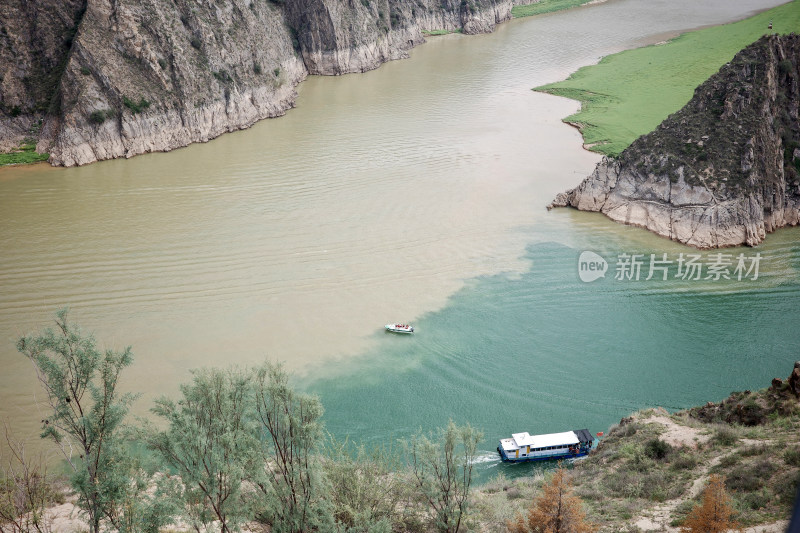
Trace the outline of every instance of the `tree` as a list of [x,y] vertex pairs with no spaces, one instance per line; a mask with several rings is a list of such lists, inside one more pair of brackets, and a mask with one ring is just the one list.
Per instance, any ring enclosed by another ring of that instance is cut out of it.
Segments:
[[263,515],[275,532],[302,532],[319,526],[321,520],[330,519],[329,513],[322,512],[323,499],[319,497],[323,494],[319,468],[316,464],[314,453],[322,438],[322,427],[320,421],[323,411],[322,405],[318,398],[297,393],[288,385],[288,376],[281,365],[266,363],[255,370],[254,385],[256,417],[260,427],[260,447],[262,474],[255,482],[265,497],[265,509]]
[[403,478],[395,473],[400,470],[397,457],[393,450],[377,446],[366,447],[362,444],[354,448],[350,446],[348,441],[340,442],[329,436],[322,465],[329,488],[328,492],[335,521],[340,530],[350,532],[366,532],[391,531],[393,523],[399,522],[402,508],[401,501],[404,495]]
[[184,485],[183,497],[195,528],[206,527],[213,521],[218,521],[222,532],[227,533],[249,518],[250,514],[248,503],[242,494],[242,483],[254,468],[255,449],[254,426],[250,411],[252,407],[251,380],[247,373],[234,370],[203,369],[193,372],[193,383],[180,386],[183,398],[176,403],[168,398],[159,398],[152,411],[170,424],[166,431],[152,432],[148,438],[149,446],[160,454],[168,464],[180,474]]
[[[123,450],[117,440],[117,434],[134,396],[130,394],[120,395],[117,390],[120,372],[132,362],[130,346],[121,352],[107,350],[102,354],[98,351],[93,336],[83,334],[78,327],[69,324],[67,308],[56,312],[57,332],[47,328],[41,335],[22,337],[17,343],[17,349],[33,362],[39,379],[45,389],[52,414],[44,420],[42,438],[49,438],[59,445],[64,456],[73,470],[72,485],[78,494],[78,506],[87,514],[90,531],[99,533],[101,519],[105,517],[113,521],[118,514],[118,506],[128,486],[128,480],[118,467]],[[73,445],[78,447],[78,459],[72,455]]]
[[686,518],[681,528],[683,533],[721,533],[733,529],[740,529],[740,524],[731,519],[734,511],[731,505],[731,499],[725,489],[723,477],[717,474],[711,474],[702,496],[702,503],[694,508]]
[[528,510],[526,518],[522,513],[517,514],[515,520],[507,524],[510,533],[592,533],[597,530],[596,526],[585,521],[585,516],[580,498],[573,494],[567,471],[560,465],[549,481],[544,484],[542,494],[534,501]]
[[410,456],[412,484],[422,495],[434,513],[436,529],[441,532],[454,533],[458,532],[468,506],[469,493],[473,466],[478,441],[482,438],[482,433],[470,426],[458,427],[451,420],[446,429],[439,429],[436,434],[429,437],[417,433],[406,446]]

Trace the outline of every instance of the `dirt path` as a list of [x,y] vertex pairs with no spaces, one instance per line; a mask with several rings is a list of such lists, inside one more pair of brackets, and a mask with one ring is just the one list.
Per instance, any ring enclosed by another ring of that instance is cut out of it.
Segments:
[[[674,513],[678,506],[688,500],[695,498],[704,488],[708,479],[709,470],[718,464],[725,455],[721,455],[714,458],[702,467],[699,477],[693,481],[692,485],[682,496],[662,503],[653,508],[646,510],[643,515],[634,521],[634,525],[643,531],[664,531],[670,533],[676,533],[680,531],[680,527],[674,527],[670,525]],[[694,447],[709,440],[711,435],[700,429],[679,424],[669,417],[665,411],[657,410],[655,414],[647,418],[639,419],[645,423],[656,423],[664,426],[664,432],[660,435],[660,439],[676,447],[684,446]],[[789,521],[779,521],[774,523],[743,529],[747,533],[783,533]],[[747,445],[763,444],[762,440],[749,442],[742,438],[743,443]]]

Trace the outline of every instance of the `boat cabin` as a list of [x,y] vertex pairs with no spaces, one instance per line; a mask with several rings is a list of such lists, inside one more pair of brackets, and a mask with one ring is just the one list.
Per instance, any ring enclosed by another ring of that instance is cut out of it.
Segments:
[[503,461],[511,462],[554,459],[564,459],[583,456],[587,455],[591,449],[594,441],[592,434],[586,429],[579,429],[560,433],[532,435],[526,432],[513,434],[511,438],[501,439],[497,449]]

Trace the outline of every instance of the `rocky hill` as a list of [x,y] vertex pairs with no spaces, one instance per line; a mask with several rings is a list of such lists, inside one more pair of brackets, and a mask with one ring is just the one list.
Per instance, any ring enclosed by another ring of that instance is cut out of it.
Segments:
[[581,210],[602,212],[615,221],[646,228],[665,237],[699,248],[713,248],[742,245],[755,246],[764,240],[766,234],[777,228],[800,223],[800,122],[797,115],[800,102],[800,35],[766,36],[743,50],[717,73],[697,88],[692,99],[684,108],[670,116],[654,131],[638,139],[616,159],[604,158],[595,169],[577,188],[558,195],[549,207],[571,206]]
[[[785,533],[800,481],[800,446],[797,437],[800,426],[800,362],[796,362],[788,379],[773,379],[771,386],[763,390],[735,392],[722,401],[673,413],[660,408],[642,410],[624,418],[610,429],[590,456],[571,465],[572,481],[590,519],[601,532],[655,532],[680,533],[685,518],[699,500],[710,474],[722,475],[735,511],[734,517],[746,533]],[[503,476],[475,490],[473,501],[481,531],[505,531],[502,525],[528,506],[541,491],[542,475],[509,479]]]
[[370,70],[389,60],[405,57],[409,49],[424,41],[423,30],[443,29],[471,33],[488,32],[511,16],[512,0],[36,0],[6,0],[0,4],[0,151],[16,146],[27,136],[38,139],[37,150],[51,153],[51,164],[69,166],[154,151],[163,151],[210,139],[228,131],[249,127],[259,119],[281,115],[294,104],[296,85],[309,74],[335,75]]

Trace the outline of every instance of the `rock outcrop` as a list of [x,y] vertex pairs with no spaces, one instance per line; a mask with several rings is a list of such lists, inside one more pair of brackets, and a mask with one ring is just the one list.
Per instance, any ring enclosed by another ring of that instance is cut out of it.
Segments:
[[638,139],[615,159],[605,157],[579,186],[558,196],[548,208],[570,206],[581,210],[602,212],[615,221],[646,228],[660,235],[699,248],[713,248],[742,245],[755,246],[763,241],[766,234],[780,227],[799,224],[800,220],[800,122],[797,115],[800,102],[800,35],[765,37],[743,50],[717,73],[697,88],[691,101],[682,109],[669,117],[654,131]]
[[488,32],[511,16],[512,0],[36,0],[7,0],[0,8],[0,149],[16,146],[25,136],[38,138],[37,150],[50,153],[51,164],[68,166],[156,151],[166,151],[198,141],[206,141],[228,131],[249,127],[257,120],[282,114],[294,104],[296,86],[309,74],[334,75],[372,70],[385,61],[406,57],[409,49],[424,41],[423,30],[443,29],[473,33]]

